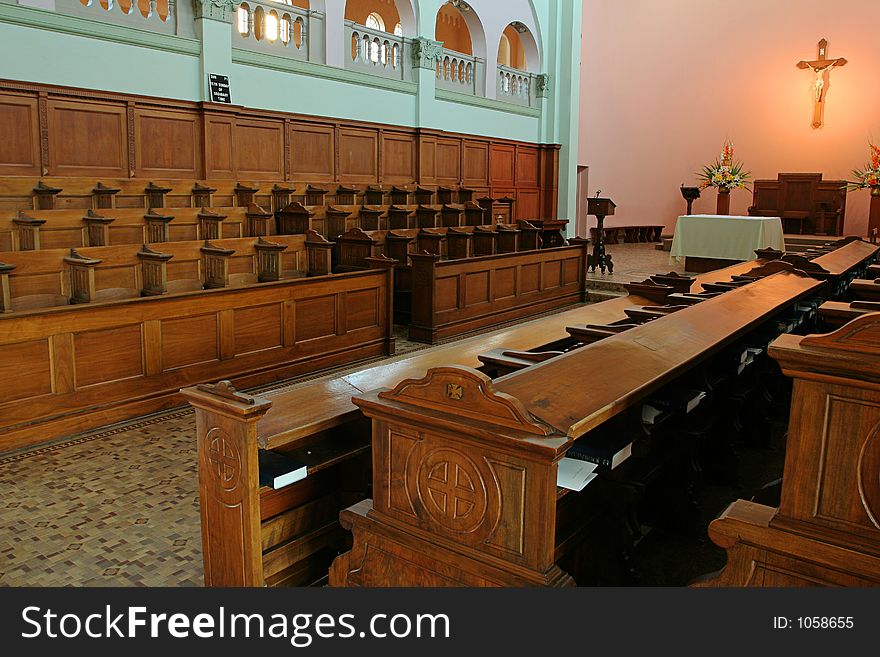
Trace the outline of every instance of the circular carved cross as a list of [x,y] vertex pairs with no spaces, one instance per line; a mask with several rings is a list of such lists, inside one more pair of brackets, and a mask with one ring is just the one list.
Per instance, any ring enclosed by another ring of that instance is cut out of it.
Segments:
[[423,505],[430,517],[444,527],[457,532],[469,532],[478,528],[485,518],[487,506],[487,496],[484,482],[474,462],[462,453],[451,449],[438,449],[425,456],[418,470],[418,492]]
[[860,496],[865,510],[874,526],[880,528],[880,425],[877,425],[868,437],[860,452],[858,475],[858,484]]
[[227,437],[224,431],[216,427],[208,432],[205,439],[208,445],[207,452],[207,457],[211,474],[224,490],[229,491],[233,490],[237,485],[241,469],[241,463],[240,456],[236,447]]

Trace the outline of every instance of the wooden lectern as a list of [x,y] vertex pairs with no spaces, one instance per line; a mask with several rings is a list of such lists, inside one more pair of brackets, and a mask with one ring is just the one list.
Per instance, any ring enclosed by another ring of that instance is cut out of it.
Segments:
[[587,215],[597,216],[597,229],[593,252],[589,259],[588,267],[592,272],[598,267],[603,275],[607,267],[609,273],[613,273],[613,263],[610,255],[606,255],[604,241],[604,220],[606,216],[612,216],[615,212],[616,204],[609,198],[602,198],[598,197],[588,198],[588,208]]
[[693,214],[692,210],[693,202],[701,197],[701,192],[699,187],[686,187],[682,184],[680,188],[682,196],[687,201],[687,215],[691,215]]

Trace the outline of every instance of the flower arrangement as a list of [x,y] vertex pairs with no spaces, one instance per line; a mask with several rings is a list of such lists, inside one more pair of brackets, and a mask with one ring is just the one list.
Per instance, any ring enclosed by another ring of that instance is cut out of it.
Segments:
[[743,170],[743,163],[734,160],[734,147],[731,142],[726,141],[721,155],[713,162],[703,168],[702,172],[697,174],[701,181],[700,188],[705,189],[709,187],[713,187],[728,191],[737,188],[748,188],[748,184],[751,174]]
[[880,148],[871,142],[869,142],[871,157],[870,162],[862,169],[854,169],[852,173],[856,180],[852,181],[847,181],[847,190],[852,191],[867,188],[875,188],[880,187]]

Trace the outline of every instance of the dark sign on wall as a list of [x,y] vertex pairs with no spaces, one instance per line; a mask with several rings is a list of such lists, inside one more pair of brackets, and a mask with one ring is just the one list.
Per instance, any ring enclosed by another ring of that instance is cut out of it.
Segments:
[[228,76],[215,74],[209,74],[209,84],[211,101],[217,103],[222,103],[231,104],[231,100],[230,85]]

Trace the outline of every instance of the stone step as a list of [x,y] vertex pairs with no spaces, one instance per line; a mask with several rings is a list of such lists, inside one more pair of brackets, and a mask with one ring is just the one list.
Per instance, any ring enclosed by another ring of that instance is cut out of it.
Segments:
[[657,244],[655,248],[658,250],[667,252],[671,251],[673,237],[661,237],[661,243]]
[[596,303],[621,297],[627,295],[626,291],[624,290],[620,292],[608,290],[594,289],[588,289],[586,293],[586,298],[588,303]]

